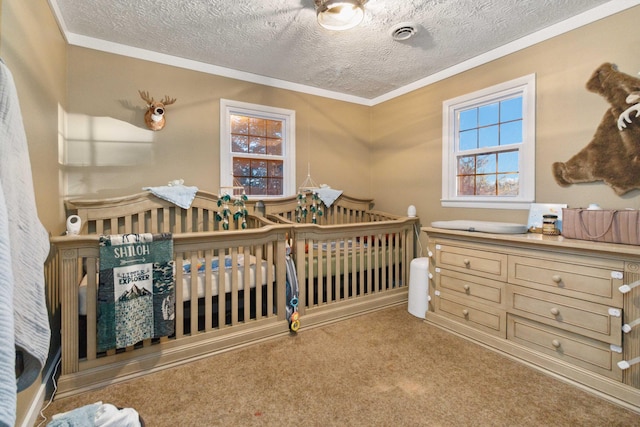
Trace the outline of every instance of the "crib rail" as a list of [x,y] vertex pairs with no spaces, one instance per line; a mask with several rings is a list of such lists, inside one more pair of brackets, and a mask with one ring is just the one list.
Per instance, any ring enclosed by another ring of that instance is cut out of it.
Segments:
[[415,245],[414,228],[417,221],[414,217],[390,221],[372,221],[368,223],[346,224],[332,226],[308,225],[298,225],[294,227],[294,250],[297,273],[300,289],[300,311],[305,325],[366,311],[397,303],[406,299],[409,280],[409,264],[414,257]]
[[[52,237],[57,252],[57,267],[61,313],[61,338],[62,357],[58,396],[65,396],[192,360],[250,342],[256,339],[287,333],[284,305],[286,280],[284,263],[286,226],[275,225],[253,230],[184,233],[173,236],[176,288],[175,335],[147,340],[130,347],[101,353],[96,350],[97,300],[97,267],[99,259],[99,235]],[[205,272],[200,278],[205,281],[205,294],[199,298],[197,267],[186,273],[181,266],[186,259],[194,265],[204,258]],[[78,285],[86,273],[86,320],[78,315]],[[253,272],[248,262],[243,265],[236,261],[240,258],[263,260],[264,269],[257,268]],[[213,272],[210,261],[217,258],[220,262],[217,277],[217,292],[212,291]],[[186,276],[190,276],[190,283],[187,288],[190,297],[186,299],[184,285]],[[231,266],[226,267],[225,258],[231,258]]]
[[[343,194],[329,207],[321,205],[322,213],[315,216],[315,224],[322,225],[350,224],[358,222],[368,222],[370,219],[370,210],[373,203],[373,199],[361,199],[348,196]],[[305,216],[298,217],[298,201],[297,197],[290,197],[273,200],[269,200],[265,207],[265,216],[272,221],[280,223],[299,224],[312,224],[314,220],[311,211]],[[307,196],[307,205],[310,204],[309,196]]]
[[[68,215],[75,214],[80,217],[82,225],[81,234],[111,234],[134,233],[156,233],[165,232],[176,233],[211,231],[224,231],[223,222],[216,219],[222,210],[218,203],[218,196],[199,190],[191,205],[188,209],[184,209],[148,193],[139,193],[134,195],[100,200],[69,200],[65,202]],[[250,215],[247,219],[246,229],[254,228],[270,221]],[[242,229],[242,220],[230,220],[228,230]],[[235,213],[235,208],[231,205],[231,214]]]

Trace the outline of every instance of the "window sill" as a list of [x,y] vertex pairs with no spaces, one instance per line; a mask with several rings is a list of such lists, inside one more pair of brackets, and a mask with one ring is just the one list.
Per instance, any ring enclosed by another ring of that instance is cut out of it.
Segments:
[[523,200],[513,201],[497,200],[493,201],[487,200],[449,200],[441,199],[441,207],[471,208],[498,209],[528,210],[529,210],[530,206],[533,201],[521,201]]

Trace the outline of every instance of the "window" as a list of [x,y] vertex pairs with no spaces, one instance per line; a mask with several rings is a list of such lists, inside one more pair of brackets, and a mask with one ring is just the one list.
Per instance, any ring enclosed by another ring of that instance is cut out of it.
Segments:
[[443,161],[442,206],[514,209],[528,209],[535,196],[535,74],[527,76],[443,102]]
[[221,187],[233,187],[239,184],[244,187],[247,196],[273,197],[293,195],[295,191],[295,111],[221,99],[220,151],[221,155],[220,176]]

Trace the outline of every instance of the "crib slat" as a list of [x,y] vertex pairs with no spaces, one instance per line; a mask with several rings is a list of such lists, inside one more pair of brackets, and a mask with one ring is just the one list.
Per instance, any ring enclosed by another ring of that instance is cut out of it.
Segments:
[[305,267],[309,263],[305,261],[306,254],[305,251],[305,240],[301,239],[296,243],[295,250],[296,272],[299,284],[299,303],[298,310],[300,315],[304,315],[305,310],[309,305],[309,300],[307,284],[308,282]]
[[183,290],[183,258],[184,254],[182,253],[175,252],[174,256],[175,268],[175,336],[177,340],[184,336],[184,307],[183,303],[184,299]]
[[160,231],[159,226],[159,217],[158,219],[160,207],[156,209],[151,210],[151,223],[150,228],[147,232],[155,233],[156,232]]
[[[359,251],[357,254],[359,261],[359,267],[357,268],[359,275],[359,285],[360,293],[364,295],[366,288],[366,281],[369,280],[369,273],[364,270],[365,264],[365,260],[369,257],[365,258],[365,252],[370,254],[370,246],[372,245],[371,236],[369,236],[368,240],[368,244],[365,249],[365,251]],[[356,269],[355,265],[353,269]]]
[[95,258],[87,258],[86,261],[87,278],[86,297],[85,295],[87,333],[86,346],[87,346],[86,355],[87,360],[94,360],[96,357],[97,342],[96,333],[96,328],[90,325],[97,325],[97,286],[96,279],[97,275]]
[[341,258],[341,254],[343,255],[348,248],[347,242],[351,240],[346,238],[345,242],[345,246],[335,251],[335,255],[332,263],[335,267],[335,293],[336,291],[335,297],[336,301],[340,301],[340,291],[342,284],[341,277],[343,277],[341,274],[341,266],[340,262]]
[[[286,248],[286,243],[284,239],[284,235],[281,235],[276,242],[276,246],[275,259],[277,259],[276,280],[277,286],[276,290],[277,294],[276,298],[277,302],[277,318],[280,320],[285,320],[286,309],[285,311],[286,288],[285,290],[286,282],[286,268],[285,264]],[[304,307],[300,314],[304,314]]]
[[333,287],[332,280],[333,276],[332,271],[332,258],[336,255],[334,254],[340,250],[340,244],[342,243],[339,239],[336,243],[337,247],[331,248],[332,242],[328,241],[326,243],[327,250],[326,265],[326,276],[322,276],[327,278],[326,283],[327,291],[326,289],[327,297],[327,303],[330,304],[333,300]]
[[[258,245],[255,249],[255,256],[257,260],[255,279],[255,316],[256,320],[263,317],[262,310],[262,288],[263,290],[262,283],[264,282],[268,284],[268,281],[264,281],[262,265],[262,261],[264,258],[263,253],[263,249],[262,245]],[[268,259],[266,265],[267,269],[267,273],[271,269],[271,264]],[[269,310],[267,307],[267,313]]]
[[370,292],[375,293],[380,288],[381,284],[384,280],[385,273],[381,269],[384,264],[384,260],[385,256],[384,252],[385,248],[385,236],[378,233],[376,241],[376,247],[373,251],[371,261],[373,262],[369,265],[369,269],[372,271],[373,279],[370,285]]
[[357,236],[354,236],[354,241],[353,245],[345,250],[343,258],[343,272],[344,272],[343,276],[344,296],[344,300],[349,299],[350,289],[351,291],[354,283],[350,280],[349,261],[351,258],[350,251],[358,245],[357,240]]
[[198,258],[196,252],[192,252],[190,259],[190,265],[191,267],[190,272],[191,276],[190,291],[190,335],[192,336],[196,334],[198,330]]
[[159,222],[162,221],[162,231],[167,232],[176,233],[175,224],[176,219],[174,214],[174,210],[169,206],[164,206],[166,207],[159,208],[157,213]]
[[350,260],[349,267],[348,271],[350,276],[350,287],[353,297],[355,297],[358,286],[357,283],[357,262],[358,258],[357,257],[359,252],[362,252],[363,245],[365,245],[365,236],[360,236],[361,241],[361,245],[359,247],[353,246],[350,250]]
[[[218,281],[218,324],[220,329],[224,328],[226,323],[226,272],[227,268],[224,262],[219,264]],[[218,259],[224,259],[228,255],[225,249],[220,249],[218,252]]]
[[[276,260],[274,257],[274,246],[270,243],[267,247],[267,267],[268,265],[267,274],[267,317],[270,318],[274,316],[273,310],[274,304],[274,283],[276,279],[274,276],[274,272],[271,266],[275,264],[278,271],[285,268],[284,263],[284,258],[278,259],[283,265],[276,265]],[[280,304],[284,304],[283,300]],[[281,311],[277,311],[277,315]]]
[[[205,278],[204,315],[204,320],[205,324],[204,329],[205,331],[209,331],[213,329],[212,318],[212,302],[213,294],[212,290],[213,284],[213,279],[212,268],[211,268],[213,256],[212,255],[212,250],[206,250],[205,253],[205,273],[204,278]],[[218,259],[218,263],[219,262],[225,263],[223,259],[222,260]]]
[[184,213],[184,227],[181,232],[188,232],[192,231],[193,218],[192,209],[187,209],[183,211]]
[[[247,245],[244,248],[244,263],[243,270],[244,268],[243,287],[243,295],[244,319],[244,323],[248,323],[250,319],[251,298],[250,297],[251,286],[250,257],[250,249]],[[258,259],[255,267],[257,271],[261,269],[261,261],[262,260]],[[255,290],[256,288],[256,294],[261,288],[256,281]],[[257,310],[256,313],[257,316]]]
[[[233,326],[238,323],[238,270],[238,260],[237,262],[238,254],[238,250],[235,246],[231,250],[231,314],[231,325]],[[222,295],[226,288],[220,291]]]

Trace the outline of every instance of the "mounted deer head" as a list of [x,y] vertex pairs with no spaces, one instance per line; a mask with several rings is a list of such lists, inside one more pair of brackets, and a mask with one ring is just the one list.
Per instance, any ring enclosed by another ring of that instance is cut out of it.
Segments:
[[138,91],[141,97],[147,104],[147,110],[144,117],[145,122],[148,128],[155,131],[161,130],[165,125],[165,106],[172,104],[177,100],[174,98],[170,98],[165,95],[165,97],[162,101],[156,102],[149,95],[148,91]]

